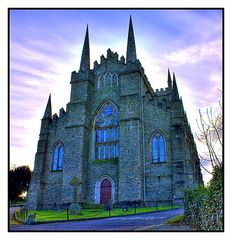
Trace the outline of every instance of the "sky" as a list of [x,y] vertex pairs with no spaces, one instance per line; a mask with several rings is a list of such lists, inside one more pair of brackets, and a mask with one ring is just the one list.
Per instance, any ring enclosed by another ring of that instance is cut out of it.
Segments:
[[[122,56],[126,56],[126,47],[130,13],[133,21],[137,55],[154,90],[167,87],[167,72],[169,67],[171,73],[175,72],[179,93],[182,98],[193,133],[197,131],[196,121],[199,109],[205,109],[211,106],[216,109],[221,98],[222,82],[222,12],[218,10],[11,10],[10,15],[10,120],[11,127],[10,150],[10,165],[28,165],[33,169],[35,156],[40,129],[40,121],[44,113],[49,94],[51,93],[53,114],[57,112],[69,102],[71,86],[70,81],[71,71],[78,71],[87,23],[89,28],[90,44],[91,68],[95,60],[100,61],[100,55],[105,54],[108,48]],[[202,154],[203,148],[197,143],[198,151]],[[209,176],[204,173],[204,180],[208,180]]]

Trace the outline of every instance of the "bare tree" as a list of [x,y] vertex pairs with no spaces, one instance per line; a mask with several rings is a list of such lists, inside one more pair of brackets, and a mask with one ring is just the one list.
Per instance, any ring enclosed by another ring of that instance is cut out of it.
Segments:
[[216,167],[221,167],[223,163],[222,160],[222,156],[223,132],[223,123],[222,106],[220,100],[219,103],[219,112],[218,110],[216,114],[213,113],[212,108],[210,108],[206,109],[206,113],[203,115],[201,110],[199,110],[199,122],[197,119],[197,124],[199,131],[196,135],[196,136],[199,141],[200,142],[206,146],[206,153],[203,154],[205,155],[200,155],[201,161],[201,165],[208,173],[212,173],[213,172],[206,168],[208,167],[210,163],[212,171]]

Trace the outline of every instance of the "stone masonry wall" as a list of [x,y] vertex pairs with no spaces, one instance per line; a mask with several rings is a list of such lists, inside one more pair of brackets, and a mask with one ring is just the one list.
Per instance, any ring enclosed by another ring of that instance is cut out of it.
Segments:
[[[159,108],[156,101],[147,101],[144,98],[144,119],[145,141],[145,199],[149,205],[149,201],[167,201],[172,200],[172,151],[170,125],[170,111],[162,108]],[[152,141],[154,134],[157,130],[161,132],[165,139],[165,162],[159,163],[154,163],[152,157]]]

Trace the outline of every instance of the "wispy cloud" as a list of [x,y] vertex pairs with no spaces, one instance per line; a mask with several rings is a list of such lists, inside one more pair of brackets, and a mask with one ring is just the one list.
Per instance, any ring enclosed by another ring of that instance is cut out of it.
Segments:
[[90,10],[86,11],[82,10],[26,10],[11,10],[10,21],[10,83],[11,105],[11,142],[12,148],[11,159],[12,163],[33,165],[40,126],[40,120],[43,115],[49,93],[52,93],[53,112],[57,112],[68,103],[70,91],[70,73],[79,68],[82,47],[86,26],[88,22],[90,33],[91,67],[95,60],[99,60],[101,55],[109,48],[125,56],[129,15],[132,14],[136,41],[137,54],[154,89],[167,86],[167,68],[175,72],[180,94],[183,98],[186,110],[193,129],[196,129],[195,120],[198,108],[203,108],[215,104],[220,96],[218,89],[221,89],[222,79],[222,69],[221,65],[222,57],[222,24],[221,11],[217,10],[129,10],[104,11]]
[[164,54],[163,61],[167,61],[171,63],[176,67],[181,66],[179,65],[191,64],[189,65],[198,64],[202,62],[202,61],[206,61],[214,63],[215,61],[218,62],[216,63],[221,62],[222,54],[222,44],[221,40],[217,40],[213,41],[201,44],[193,45],[177,51],[174,51],[168,54]]

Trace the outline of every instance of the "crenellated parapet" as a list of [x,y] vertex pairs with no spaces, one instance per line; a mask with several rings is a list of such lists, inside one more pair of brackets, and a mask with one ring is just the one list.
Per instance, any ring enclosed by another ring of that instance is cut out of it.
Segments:
[[108,59],[114,62],[119,62],[118,57],[118,53],[116,52],[112,52],[110,48],[107,50],[107,59]]
[[59,118],[56,112],[53,116],[52,120],[52,124],[54,124],[58,122]]
[[125,60],[124,56],[121,56],[119,60],[119,56],[117,52],[115,52],[111,51],[110,47],[107,51],[107,53],[106,57],[103,55],[101,55],[100,59],[100,63],[97,62],[99,61],[94,61],[94,66],[93,70],[95,71],[99,69],[101,66],[105,64],[109,61],[112,63],[119,64],[121,67],[125,65]]
[[170,88],[166,87],[167,88],[163,88],[157,89],[155,91],[155,95],[159,97],[160,96],[165,96],[171,93],[171,92]]
[[70,82],[71,84],[76,82],[87,81],[91,81],[92,77],[91,79],[91,72],[90,70],[82,71],[80,70],[79,72],[73,71],[71,74],[71,82]]
[[[143,76],[144,77],[147,79],[144,72],[144,68],[142,67],[141,63],[138,59],[134,59],[136,60],[126,62],[125,57],[122,55],[119,60],[119,56],[117,52],[113,52],[110,48],[107,51],[107,52],[106,56],[102,55],[101,55],[100,59],[100,63],[96,60],[95,62],[94,60],[94,65],[93,70],[94,72],[101,68],[102,66],[112,64],[110,65],[114,64],[118,66],[118,72],[120,73],[135,72],[140,71]],[[75,71],[74,73],[73,71],[73,75],[76,75]]]
[[66,116],[67,113],[66,112],[64,109],[65,108],[61,108],[59,111],[59,117],[57,113],[54,113],[50,119],[50,121],[49,121],[47,130],[47,132],[49,128],[53,128],[54,126],[58,126],[57,125],[60,120],[61,119],[65,116]]
[[59,110],[59,118],[63,118],[66,114],[66,113],[63,107]]
[[57,113],[53,114],[53,115],[51,123],[52,126],[56,125],[59,121],[60,120],[67,114],[63,107],[59,110],[59,116]]

